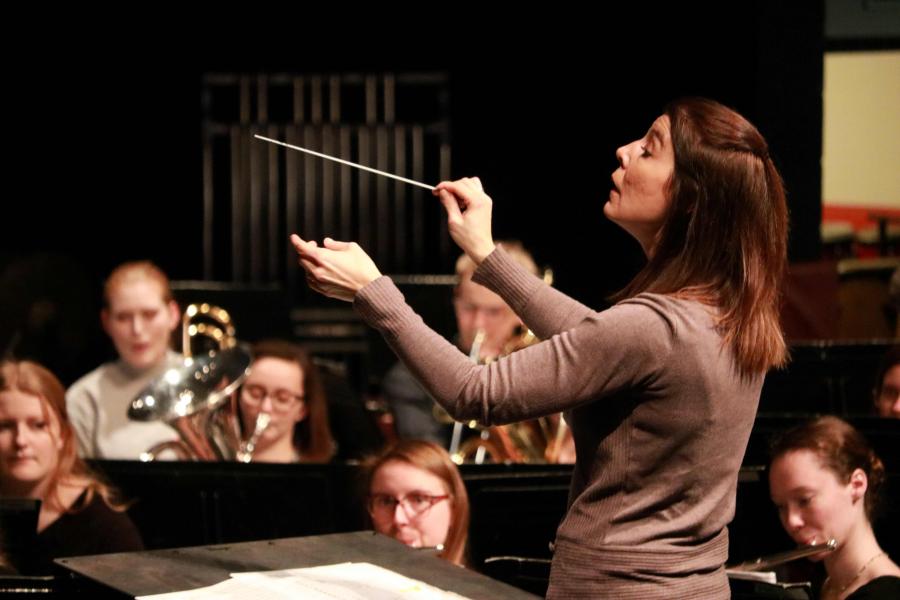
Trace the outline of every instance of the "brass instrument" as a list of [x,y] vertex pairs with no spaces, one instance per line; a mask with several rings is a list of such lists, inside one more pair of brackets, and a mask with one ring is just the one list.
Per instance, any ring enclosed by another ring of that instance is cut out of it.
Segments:
[[[224,309],[204,303],[188,305],[182,317],[182,367],[170,369],[140,392],[130,405],[127,416],[134,421],[165,421],[178,432],[181,440],[158,443],[141,455],[141,460],[154,461],[162,452],[171,451],[181,460],[237,460],[249,463],[255,445],[269,421],[269,415],[261,413],[249,440],[244,441],[241,436],[234,393],[249,373],[251,355],[249,351],[237,343],[231,317]],[[215,346],[196,355],[192,348],[194,340],[209,339]],[[212,322],[197,322],[200,318]]]
[[[558,463],[561,451],[570,433],[561,413],[520,422],[488,427],[480,427],[475,420],[465,424],[455,422],[450,448],[451,457],[458,465],[468,461],[481,464],[488,458],[490,462],[535,463]],[[517,331],[504,346],[500,356],[505,356],[541,341],[527,328],[522,331]],[[470,361],[480,363],[480,348],[486,333],[480,329],[476,334],[469,355]],[[454,422],[447,413],[435,404],[435,417],[442,422]],[[478,436],[461,442],[463,427],[478,430]],[[545,283],[552,286],[553,272],[547,268],[542,276]],[[493,360],[487,359],[486,364]]]

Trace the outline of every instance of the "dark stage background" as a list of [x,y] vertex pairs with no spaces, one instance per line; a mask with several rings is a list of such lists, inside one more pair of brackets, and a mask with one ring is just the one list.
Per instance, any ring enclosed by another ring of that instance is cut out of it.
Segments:
[[[201,279],[201,77],[206,73],[442,72],[449,76],[453,176],[479,175],[495,202],[495,237],[517,237],[533,250],[540,264],[554,267],[558,288],[595,307],[630,278],[643,261],[637,245],[601,215],[618,146],[641,136],[668,100],[685,95],[707,95],[739,110],[762,130],[787,183],[792,219],[791,259],[812,260],[819,254],[823,9],[818,2],[747,1],[676,6],[632,2],[633,7],[548,8],[494,7],[503,14],[489,16],[487,6],[441,5],[442,16],[426,16],[416,8],[375,11],[348,6],[313,10],[258,5],[202,18],[183,14],[103,15],[103,25],[71,27],[60,23],[40,36],[41,52],[22,49],[5,86],[10,100],[5,206],[0,232],[0,344],[27,348],[69,382],[110,355],[97,318],[101,281],[115,265],[127,259],[152,258],[174,279]],[[303,302],[331,307],[330,300],[305,298]],[[32,325],[57,322],[50,330]],[[436,236],[444,222],[431,223]]]

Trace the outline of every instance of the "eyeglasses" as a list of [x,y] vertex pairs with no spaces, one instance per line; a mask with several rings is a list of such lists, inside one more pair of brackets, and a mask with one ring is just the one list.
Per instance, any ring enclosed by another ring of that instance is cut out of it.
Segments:
[[244,403],[250,406],[258,406],[269,396],[272,400],[272,405],[274,410],[287,410],[291,408],[295,402],[302,402],[305,397],[301,394],[297,394],[284,389],[278,389],[270,392],[263,386],[258,384],[248,383],[243,386],[242,391],[242,396]]
[[386,494],[374,494],[368,497],[368,508],[371,516],[376,519],[389,519],[393,517],[398,505],[402,506],[406,514],[410,518],[419,516],[427,511],[437,503],[450,498],[450,494],[438,495],[432,495],[420,492],[412,492],[399,498]]

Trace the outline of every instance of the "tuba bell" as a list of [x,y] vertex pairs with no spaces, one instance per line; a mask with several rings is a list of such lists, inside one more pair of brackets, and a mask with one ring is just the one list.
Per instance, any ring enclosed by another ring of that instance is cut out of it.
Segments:
[[[188,305],[182,316],[182,366],[168,370],[139,393],[129,406],[128,417],[134,421],[164,421],[179,433],[180,440],[163,442],[152,447],[141,455],[141,460],[152,462],[164,452],[170,452],[182,460],[237,460],[249,463],[256,442],[268,423],[268,418],[259,419],[249,440],[243,441],[237,417],[235,392],[249,373],[252,358],[250,352],[238,343],[230,315],[222,308],[204,303]],[[196,353],[192,348],[202,340],[213,345]]]

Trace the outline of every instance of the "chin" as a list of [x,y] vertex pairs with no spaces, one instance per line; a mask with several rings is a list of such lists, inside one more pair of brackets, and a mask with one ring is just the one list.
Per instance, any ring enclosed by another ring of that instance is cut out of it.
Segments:
[[148,354],[135,355],[123,357],[124,359],[130,366],[138,370],[144,370],[156,365],[159,361],[154,359]]

